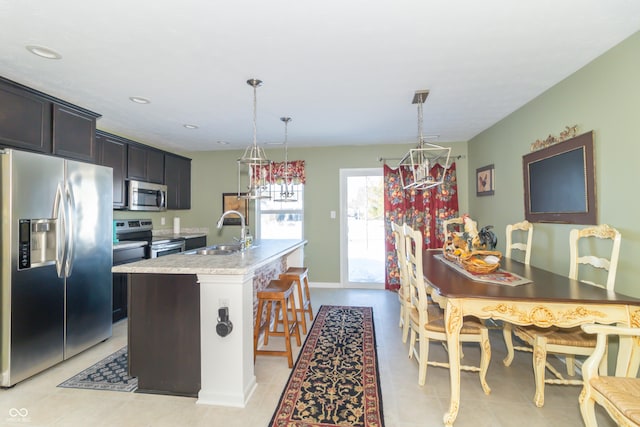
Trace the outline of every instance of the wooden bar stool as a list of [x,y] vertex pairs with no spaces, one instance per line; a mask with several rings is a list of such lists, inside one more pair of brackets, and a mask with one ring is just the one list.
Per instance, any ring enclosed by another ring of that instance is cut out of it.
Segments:
[[[301,346],[301,341],[293,292],[294,288],[294,283],[290,280],[275,279],[270,281],[269,285],[264,289],[257,292],[258,304],[257,313],[254,330],[254,362],[257,355],[287,356],[289,368],[293,368],[293,360],[290,337],[295,336],[297,345]],[[264,304],[267,305],[265,334],[264,337],[264,346],[268,344],[269,336],[284,336],[286,348],[284,351],[274,350],[258,349],[258,340],[261,327],[261,321]],[[273,330],[271,330],[271,317],[274,307],[276,315],[274,322]],[[277,331],[279,323],[283,323],[283,331]],[[279,312],[282,311],[282,322],[279,321]],[[289,318],[291,314],[292,319]]]
[[280,280],[294,280],[297,284],[299,306],[296,311],[301,314],[301,322],[304,335],[307,333],[307,328],[306,324],[305,313],[308,313],[310,322],[313,320],[313,313],[311,304],[308,280],[308,267],[289,267],[285,273],[280,274]]

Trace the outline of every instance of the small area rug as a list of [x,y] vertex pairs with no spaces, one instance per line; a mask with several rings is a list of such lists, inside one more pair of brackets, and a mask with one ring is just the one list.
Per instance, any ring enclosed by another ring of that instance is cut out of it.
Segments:
[[136,390],[138,382],[137,378],[128,376],[128,367],[127,346],[114,353],[58,385],[58,387],[89,389],[130,392]]
[[298,357],[269,426],[274,427],[332,427],[336,426],[367,427],[383,427],[384,423],[372,311],[372,307],[330,306],[321,306]]

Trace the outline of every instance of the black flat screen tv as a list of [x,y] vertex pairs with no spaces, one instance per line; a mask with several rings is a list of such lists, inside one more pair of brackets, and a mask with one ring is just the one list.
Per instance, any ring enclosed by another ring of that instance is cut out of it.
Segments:
[[525,218],[531,222],[549,222],[592,225],[597,223],[596,207],[595,176],[593,150],[593,131],[584,134],[523,156],[524,189],[525,197]]

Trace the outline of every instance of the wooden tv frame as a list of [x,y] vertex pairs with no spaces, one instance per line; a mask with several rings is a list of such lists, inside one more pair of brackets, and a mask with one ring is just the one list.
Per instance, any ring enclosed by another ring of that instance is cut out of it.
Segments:
[[[586,133],[523,156],[524,195],[525,217],[528,221],[538,223],[542,222],[593,225],[597,224],[597,213],[595,179],[595,168],[593,144],[593,130]],[[576,190],[580,200],[584,196],[584,206],[561,206],[571,199],[576,199]],[[563,163],[564,156],[573,155],[573,160]],[[580,150],[582,163],[577,162],[576,150]],[[531,183],[531,171],[536,170],[537,175]],[[538,205],[545,205],[545,209],[538,209]],[[546,167],[544,175],[539,173]],[[557,167],[562,164],[562,168]]]

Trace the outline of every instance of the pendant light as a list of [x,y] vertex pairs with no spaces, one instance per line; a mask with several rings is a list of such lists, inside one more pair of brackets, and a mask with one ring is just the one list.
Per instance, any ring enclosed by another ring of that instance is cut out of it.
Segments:
[[[246,83],[253,87],[254,96],[253,109],[253,144],[246,148],[241,158],[237,160],[238,168],[238,198],[245,199],[267,199],[271,198],[269,181],[272,173],[271,169],[272,163],[266,156],[263,148],[258,146],[257,141],[257,87],[262,86],[262,80],[250,79]],[[248,182],[243,189],[242,180],[243,176],[246,176]]]
[[294,189],[294,180],[296,177],[292,166],[288,161],[288,123],[292,121],[291,117],[282,117],[279,119],[285,123],[285,134],[284,143],[285,157],[284,159],[281,177],[282,181],[280,184],[280,191],[274,200],[280,202],[293,202],[297,201],[297,195]]
[[[451,147],[446,148],[432,143],[425,142],[423,134],[423,105],[429,93],[429,90],[420,90],[415,92],[412,103],[417,104],[418,110],[418,144],[415,149],[410,149],[403,157],[398,164],[398,168],[400,172],[401,184],[405,190],[409,189],[424,190],[437,186],[444,182],[444,172],[439,180],[431,176],[430,173],[432,166],[439,162],[443,165],[445,172],[449,167]],[[406,179],[400,169],[407,169],[409,173]]]

